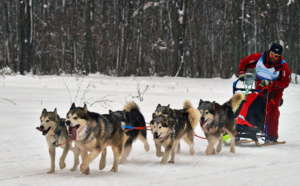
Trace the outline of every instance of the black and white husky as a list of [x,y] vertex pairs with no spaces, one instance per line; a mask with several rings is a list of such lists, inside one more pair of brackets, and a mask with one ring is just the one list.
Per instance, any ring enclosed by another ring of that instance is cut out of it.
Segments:
[[[244,95],[241,93],[237,93],[228,101],[222,105],[215,102],[204,101],[201,99],[199,103],[198,109],[201,115],[200,121],[200,125],[202,129],[205,134],[208,141],[208,145],[205,152],[207,155],[211,154],[215,154],[216,152],[220,152],[222,149],[223,138],[222,137],[225,132],[229,133],[231,143],[230,152],[235,153],[235,144],[236,126],[235,119],[233,111],[237,109],[240,103],[244,99]],[[219,140],[219,142],[215,151],[214,146]]]
[[[174,163],[175,153],[176,148],[178,148],[179,142],[182,138],[190,147],[190,153],[192,156],[195,152],[193,138],[194,140],[194,130],[198,123],[200,118],[200,114],[198,110],[192,107],[190,101],[186,100],[184,103],[183,109],[178,110],[172,109],[168,106],[164,106],[158,105],[155,112],[152,117],[153,118],[150,123],[151,131],[153,135],[153,139],[155,143],[156,149],[156,155],[159,157],[163,157],[160,163],[165,164],[168,160],[171,153],[171,158],[168,163]],[[160,150],[162,145],[165,149],[164,153]]]

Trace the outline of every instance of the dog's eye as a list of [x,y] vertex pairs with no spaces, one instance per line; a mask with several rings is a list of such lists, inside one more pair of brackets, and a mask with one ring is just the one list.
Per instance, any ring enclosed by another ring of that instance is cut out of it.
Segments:
[[51,120],[46,120],[46,122],[49,122]]
[[74,117],[74,120],[77,120],[78,118],[79,117]]
[[205,111],[205,114],[209,114],[208,110],[206,113]]
[[159,130],[160,129],[163,127],[159,126]]

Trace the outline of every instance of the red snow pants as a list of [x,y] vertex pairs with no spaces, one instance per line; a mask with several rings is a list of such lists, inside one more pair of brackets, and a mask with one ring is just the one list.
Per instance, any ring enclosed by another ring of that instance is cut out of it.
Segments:
[[283,95],[282,92],[274,92],[274,103],[273,101],[269,101],[268,104],[267,113],[268,111],[268,131],[269,137],[273,136],[277,139],[278,138],[278,134],[279,118],[280,114],[279,107],[282,96]]

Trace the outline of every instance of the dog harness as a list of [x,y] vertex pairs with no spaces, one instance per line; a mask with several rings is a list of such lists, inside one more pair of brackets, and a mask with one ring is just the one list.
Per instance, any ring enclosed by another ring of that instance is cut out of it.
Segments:
[[[52,144],[56,147],[58,147],[65,144],[69,142],[69,140],[68,140],[65,142],[61,144],[58,143],[58,140],[61,134],[61,131],[60,131],[57,138],[55,140]],[[55,139],[55,134],[54,137]]]
[[173,124],[172,129],[172,131],[166,135],[165,136],[160,142],[161,143],[163,143],[167,138],[171,136],[172,141],[173,140],[175,135],[175,127]]

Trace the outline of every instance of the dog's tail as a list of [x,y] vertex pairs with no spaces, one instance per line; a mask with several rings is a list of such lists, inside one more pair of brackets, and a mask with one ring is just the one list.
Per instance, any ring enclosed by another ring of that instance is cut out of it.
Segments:
[[186,109],[193,108],[192,103],[191,104],[190,100],[185,100],[183,104],[183,109]]
[[200,113],[198,109],[193,108],[193,107],[190,101],[189,100],[185,100],[183,106],[184,109],[188,109],[186,111],[188,114],[188,119],[193,129],[194,130],[198,124],[200,119]]
[[125,106],[124,105],[124,110],[128,112],[129,112],[134,109],[138,110],[139,112],[140,110],[139,106],[134,102],[132,100],[131,102],[127,102]]
[[231,109],[235,112],[237,110],[241,103],[244,99],[244,94],[240,92],[239,92],[235,94],[231,97],[231,99],[225,103],[223,104],[225,105],[227,105],[233,108]]

